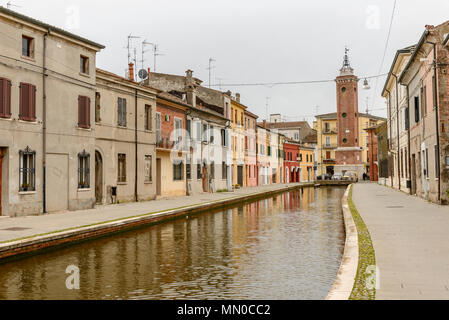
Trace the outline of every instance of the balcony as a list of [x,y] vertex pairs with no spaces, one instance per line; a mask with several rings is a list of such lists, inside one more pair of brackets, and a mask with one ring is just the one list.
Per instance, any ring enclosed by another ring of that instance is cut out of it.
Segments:
[[323,159],[323,164],[335,164],[336,162],[336,160],[334,159]]
[[326,143],[322,145],[322,148],[325,149],[335,149],[337,148],[337,144],[335,143],[328,144]]
[[323,130],[323,134],[328,135],[334,135],[338,134],[338,130],[335,128],[331,129],[325,129]]

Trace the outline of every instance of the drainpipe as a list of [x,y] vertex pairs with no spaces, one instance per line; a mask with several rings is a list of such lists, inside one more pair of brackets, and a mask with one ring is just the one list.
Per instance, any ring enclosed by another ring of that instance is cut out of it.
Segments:
[[43,127],[43,141],[42,139],[43,145],[43,214],[47,214],[46,191],[46,148],[46,133],[47,129],[46,120],[46,103],[47,99],[46,94],[46,79],[47,75],[46,60],[47,42],[47,38],[50,33],[50,29],[48,29],[43,38],[43,79],[42,77],[43,85],[43,113],[42,117]]
[[[188,145],[187,143],[188,151],[187,153],[186,151],[186,170],[187,168],[187,159],[190,153],[191,137],[192,136],[189,136],[187,141],[187,136],[186,138],[186,142],[189,141]],[[187,171],[185,177],[185,181],[186,195],[190,197],[188,185]],[[185,123],[187,127],[187,116],[190,115],[191,111],[190,110],[186,110],[185,115]],[[192,158],[191,156],[190,163],[190,171],[192,174]],[[190,134],[191,135],[192,133],[192,123],[191,121]]]
[[400,143],[399,124],[399,90],[398,79],[396,75],[392,73],[392,75],[395,79],[396,89],[396,112],[397,132],[397,144],[398,142],[397,150],[398,154],[397,152],[398,174],[398,185],[400,191],[401,189],[401,170],[400,165],[401,161],[400,154]]
[[135,137],[135,190],[134,192],[135,202],[138,202],[138,152],[138,132],[137,128],[138,122],[138,118],[137,114],[138,108],[138,91],[139,90],[135,89]]
[[436,139],[437,143],[438,157],[436,157],[438,173],[438,201],[441,205],[441,179],[440,156],[440,136],[439,132],[440,128],[439,123],[439,113],[438,115],[439,109],[438,101],[437,74],[437,62],[436,43],[428,41],[425,41],[433,46],[433,51],[434,59],[433,63],[434,77],[433,83],[434,105],[435,110],[436,132]]
[[[391,148],[391,135],[392,131],[391,118],[391,93],[388,89],[384,90],[388,93],[388,107],[389,105],[388,111],[389,129],[390,127],[389,133],[390,131],[390,139],[388,139],[388,152],[390,152]],[[391,187],[393,187],[393,177],[389,171],[391,183]],[[394,163],[393,165],[393,170],[394,168]],[[388,134],[387,135],[388,137]]]
[[408,156],[407,154],[409,166],[408,167],[408,172],[410,181],[410,185],[409,192],[411,196],[413,193],[413,188],[412,173],[411,166],[412,168],[411,157],[411,148],[410,150],[411,145],[410,122],[410,102],[409,89],[409,85],[406,85],[407,96],[408,120],[407,136],[408,142]]

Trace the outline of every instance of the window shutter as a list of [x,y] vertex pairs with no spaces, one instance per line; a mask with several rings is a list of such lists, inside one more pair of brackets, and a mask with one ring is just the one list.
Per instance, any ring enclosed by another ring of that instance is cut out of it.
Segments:
[[29,92],[29,115],[28,113],[29,119],[30,121],[34,121],[36,118],[36,88],[34,85],[30,85],[28,86]]
[[80,127],[82,126],[83,112],[82,104],[83,104],[82,100],[82,96],[79,96],[78,99],[78,127]]
[[120,98],[118,98],[118,110],[117,108],[118,116],[118,125],[122,125],[121,116],[122,118],[122,102]]
[[85,97],[85,124],[86,128],[90,128],[90,105],[91,101],[89,97]]
[[9,118],[11,115],[11,81],[7,79],[1,79],[0,77],[0,117]]

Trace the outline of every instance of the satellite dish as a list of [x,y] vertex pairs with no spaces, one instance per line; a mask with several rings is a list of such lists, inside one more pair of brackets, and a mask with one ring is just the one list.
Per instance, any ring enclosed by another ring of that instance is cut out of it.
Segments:
[[144,80],[148,77],[148,73],[145,69],[141,69],[138,73],[139,79],[140,77],[143,81]]

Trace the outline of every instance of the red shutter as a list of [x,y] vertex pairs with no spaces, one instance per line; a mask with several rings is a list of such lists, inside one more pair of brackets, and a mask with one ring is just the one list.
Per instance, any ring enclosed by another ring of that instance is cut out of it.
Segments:
[[78,126],[81,128],[90,128],[90,98],[85,96],[79,96],[78,101]]
[[30,84],[24,83],[20,83],[20,96],[19,119],[26,121],[35,121],[36,117],[36,86]]
[[11,81],[10,81],[6,79],[0,78],[0,117],[5,118],[9,118],[11,115],[10,109],[11,103]]
[[27,104],[28,100],[27,95],[27,86],[25,83],[21,83],[20,86],[20,102],[19,119],[23,120],[27,120]]
[[78,99],[78,127],[82,127],[83,117],[83,116],[82,109],[83,111],[82,104],[82,96],[79,96]]

